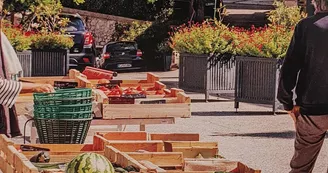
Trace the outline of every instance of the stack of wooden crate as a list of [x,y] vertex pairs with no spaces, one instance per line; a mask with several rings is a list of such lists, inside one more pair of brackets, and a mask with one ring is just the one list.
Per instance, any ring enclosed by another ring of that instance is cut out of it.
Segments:
[[[159,172],[176,173],[208,173],[216,171],[221,171],[235,173],[260,173],[261,171],[250,168],[241,162],[224,159],[219,157],[218,142],[207,142],[199,141],[199,134],[188,134],[178,133],[165,134],[138,132],[96,132],[93,144],[32,144],[28,146],[45,148],[49,149],[50,159],[50,164],[61,162],[67,163],[79,154],[87,152],[93,152],[103,155],[113,164],[123,168],[132,166],[142,173],[154,173]],[[21,144],[15,144],[3,135],[0,135],[0,170],[5,173],[39,173],[38,169],[28,160],[37,153],[39,151],[21,151]],[[48,169],[42,173],[64,173],[64,169]]]

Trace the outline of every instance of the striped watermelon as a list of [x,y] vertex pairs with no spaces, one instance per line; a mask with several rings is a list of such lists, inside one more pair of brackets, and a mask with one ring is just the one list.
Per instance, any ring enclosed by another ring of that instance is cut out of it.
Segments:
[[65,173],[115,173],[114,167],[112,165],[107,158],[99,154],[93,153],[84,153],[77,156],[67,165]]

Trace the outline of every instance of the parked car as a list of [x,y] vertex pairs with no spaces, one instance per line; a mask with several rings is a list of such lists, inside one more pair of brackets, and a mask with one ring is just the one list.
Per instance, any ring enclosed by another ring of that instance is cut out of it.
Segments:
[[85,66],[96,66],[97,48],[96,50],[95,40],[91,32],[87,30],[84,22],[81,16],[77,14],[60,14],[60,17],[64,18],[68,18],[70,20],[68,24],[65,29],[66,29],[66,34],[72,37],[73,37],[74,42],[74,46],[70,49],[69,54],[70,59],[69,64],[70,62],[70,68],[75,68],[81,70],[83,70]]
[[101,68],[108,70],[118,71],[123,70],[140,70],[144,68],[144,61],[142,58],[142,52],[138,47],[137,43],[133,41],[119,41],[117,42],[110,42],[106,44],[103,48],[102,54],[101,55],[100,64]]

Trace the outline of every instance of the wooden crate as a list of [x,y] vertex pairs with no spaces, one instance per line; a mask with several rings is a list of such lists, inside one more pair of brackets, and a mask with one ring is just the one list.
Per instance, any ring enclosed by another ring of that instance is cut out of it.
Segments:
[[[34,144],[30,146],[45,148],[49,149],[50,159],[50,163],[62,163],[69,162],[75,157],[80,154],[87,152],[91,152],[100,154],[104,155],[104,150],[96,150],[93,148],[98,148],[91,144]],[[6,156],[8,164],[13,165],[13,172],[22,173],[40,173],[37,169],[29,160],[30,158],[39,153],[39,151],[23,151],[19,152],[21,145],[17,144],[9,146],[7,151]],[[64,173],[64,170],[58,169],[52,169],[45,172],[50,173]]]
[[[55,81],[68,82],[77,82],[79,88],[92,88],[92,86],[91,82],[87,80],[85,75],[81,74],[79,71],[72,69],[69,72],[68,76],[57,76],[37,77],[27,77],[19,78],[20,81],[25,82],[32,83],[49,84],[53,86]],[[33,101],[33,93],[27,93],[25,94],[20,94],[18,98],[18,102],[28,102]]]
[[110,161],[123,167],[125,167],[128,165],[132,165],[141,170],[148,170],[145,172],[150,172],[157,173],[155,172],[176,173],[212,173],[216,171],[222,171],[238,173],[260,173],[260,170],[253,169],[240,162],[236,161],[232,161],[224,159],[192,159],[184,158],[183,153],[179,152],[123,152],[119,150],[112,146],[105,146],[105,153],[106,157],[110,159]]
[[217,158],[219,155],[218,143],[216,142],[212,142],[192,141],[165,141],[164,143],[165,151],[168,152],[182,152],[184,156],[184,158],[194,158],[198,157],[209,158]]
[[[154,101],[158,99],[136,99],[136,103],[127,105],[128,104],[103,104],[103,119],[123,119],[146,118],[165,118],[174,117],[189,118],[191,115],[191,101],[190,97],[183,92],[178,92],[175,97],[162,98],[167,103],[163,104],[137,104],[143,101]],[[129,109],[126,109],[128,105]]]
[[116,148],[121,151],[126,152],[144,151],[153,152],[163,152],[164,150],[164,145],[162,141],[142,141],[138,140],[136,141],[116,140],[107,140],[103,137],[99,136],[94,136],[94,142],[100,149],[105,147],[107,145],[112,146]]
[[172,141],[199,141],[200,139],[200,137],[198,133],[150,133],[149,135],[149,139],[152,140]]
[[123,141],[123,140],[130,141],[135,141],[139,140],[142,141],[146,141],[147,139],[147,133],[145,132],[127,132],[114,131],[110,132],[95,132],[95,134],[93,138],[93,143],[100,148],[97,149],[104,149],[106,141],[112,141],[116,140]]

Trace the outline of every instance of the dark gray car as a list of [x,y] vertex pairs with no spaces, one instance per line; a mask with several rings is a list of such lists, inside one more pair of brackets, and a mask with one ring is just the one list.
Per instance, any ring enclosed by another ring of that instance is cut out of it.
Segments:
[[108,70],[118,71],[123,70],[140,70],[144,68],[144,61],[142,58],[142,53],[140,49],[138,49],[138,46],[136,42],[132,41],[119,41],[117,42],[111,42],[105,45],[103,49],[100,62],[101,68]]

